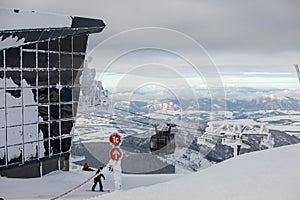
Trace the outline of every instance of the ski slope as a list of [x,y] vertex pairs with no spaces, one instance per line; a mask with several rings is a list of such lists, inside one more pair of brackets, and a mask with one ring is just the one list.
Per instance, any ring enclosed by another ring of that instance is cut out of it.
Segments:
[[[124,200],[141,199],[146,200],[161,199],[184,200],[188,199],[223,200],[300,200],[300,144],[296,144],[262,151],[245,154],[225,161],[193,174],[169,175],[122,175],[122,190],[118,191],[114,191],[113,173],[109,173],[107,169],[103,172],[107,179],[103,183],[105,189],[111,190],[113,192],[107,193],[90,192],[85,190],[90,189],[93,183],[89,182],[61,199],[81,199],[104,200],[113,199]],[[51,199],[73,188],[93,176],[94,172],[85,172],[81,171],[81,166],[73,165],[71,172],[53,172],[41,178],[23,179],[19,179],[0,177],[0,198],[9,199]]]
[[[95,174],[95,171],[81,171],[82,166],[72,164],[69,172],[58,171],[50,173],[40,178],[32,178],[24,179],[0,177],[0,199],[13,199],[17,200],[24,199],[52,199],[72,189],[86,181]],[[127,190],[143,186],[147,186],[175,179],[182,176],[173,174],[163,175],[130,175],[122,174],[122,189]],[[106,195],[109,193],[92,192],[86,190],[91,190],[93,183],[93,179],[91,181],[60,199],[80,200],[92,198],[101,195]],[[102,181],[105,190],[110,190],[112,193],[114,189],[114,184],[113,173],[110,173],[106,167],[104,173],[106,180]],[[96,191],[99,190],[99,185],[96,186]]]
[[210,200],[271,200],[300,200],[300,144],[246,154],[228,160],[194,174],[187,175],[179,179],[147,187],[142,187],[126,191],[119,191],[102,196],[98,198],[93,198],[93,200],[106,200],[111,199],[126,200],[139,199],[139,197],[144,200],[172,199],[173,200],[201,199]]

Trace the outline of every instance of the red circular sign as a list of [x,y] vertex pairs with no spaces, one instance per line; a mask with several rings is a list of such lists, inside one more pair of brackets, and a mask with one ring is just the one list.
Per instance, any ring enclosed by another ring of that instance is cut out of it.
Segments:
[[119,134],[115,133],[111,135],[110,135],[109,139],[110,143],[114,145],[114,146],[118,146],[121,142],[121,136]]
[[118,161],[122,156],[122,152],[120,148],[116,147],[115,147],[111,149],[110,152],[110,157],[113,161],[114,160]]

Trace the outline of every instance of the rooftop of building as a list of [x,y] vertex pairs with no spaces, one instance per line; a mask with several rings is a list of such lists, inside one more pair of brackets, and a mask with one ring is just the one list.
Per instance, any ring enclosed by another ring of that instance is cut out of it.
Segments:
[[39,42],[51,39],[60,38],[66,37],[70,35],[82,34],[86,34],[100,32],[104,29],[105,25],[103,21],[99,19],[95,19],[72,16],[65,16],[46,13],[41,13],[33,11],[21,11],[17,9],[0,9],[0,16],[1,20],[0,27],[0,49],[5,49],[32,43]]

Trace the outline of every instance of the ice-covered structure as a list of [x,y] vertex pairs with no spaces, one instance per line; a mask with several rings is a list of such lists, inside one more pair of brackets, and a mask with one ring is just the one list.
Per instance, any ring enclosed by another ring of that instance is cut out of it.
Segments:
[[78,112],[85,114],[88,114],[92,112],[95,113],[107,113],[111,112],[111,101],[108,97],[108,90],[104,89],[101,81],[99,81],[95,80],[96,74],[96,69],[94,68],[88,68],[87,63],[83,69],[83,72],[81,77],[80,80],[81,87],[81,91],[79,99]]
[[55,170],[68,170],[69,153],[72,141],[73,128],[79,100],[80,86],[79,80],[82,73],[82,69],[86,54],[87,41],[89,34],[101,32],[105,26],[102,20],[77,17],[58,16],[54,15],[3,9],[0,13],[1,20],[0,25],[0,175],[11,177],[34,177],[41,176]]

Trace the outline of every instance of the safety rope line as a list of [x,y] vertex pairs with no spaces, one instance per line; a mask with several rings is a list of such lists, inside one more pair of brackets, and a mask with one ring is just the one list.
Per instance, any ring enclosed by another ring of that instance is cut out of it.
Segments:
[[52,200],[56,200],[62,197],[67,195],[72,192],[76,190],[93,179],[94,178],[102,173],[102,169],[99,173],[97,173],[91,177],[87,179],[87,180],[73,188],[51,199]]

